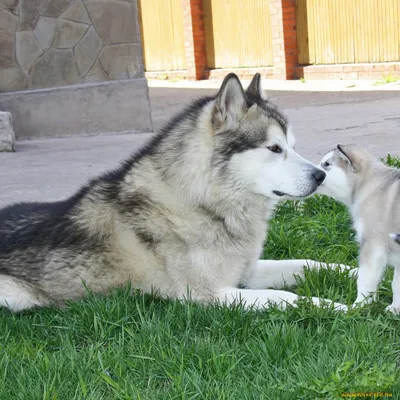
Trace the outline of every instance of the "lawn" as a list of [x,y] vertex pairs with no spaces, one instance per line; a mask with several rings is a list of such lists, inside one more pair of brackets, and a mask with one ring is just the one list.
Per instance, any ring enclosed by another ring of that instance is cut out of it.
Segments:
[[[205,307],[154,298],[137,294],[131,296],[128,289],[116,291],[108,298],[93,295],[62,310],[46,309],[14,314],[0,309],[0,399],[67,399],[239,399],[335,399],[350,393],[360,392],[365,399],[369,393],[390,393],[395,400],[400,398],[399,352],[400,348],[400,319],[384,312],[385,307],[391,303],[391,269],[380,286],[377,302],[360,310],[354,310],[346,314],[338,314],[329,309],[317,309],[306,302],[284,312],[274,308],[264,311],[244,311],[240,305],[232,309],[224,307]],[[340,262],[356,266],[358,249],[348,214],[342,206],[325,197],[316,197],[303,202],[286,202],[279,207],[272,222],[268,243],[263,254],[265,258],[311,258],[329,262]],[[307,270],[306,278],[290,289],[299,294],[325,297],[351,305],[356,296],[356,283],[354,279],[335,271],[316,272]],[[398,165],[398,159],[389,159],[390,163]]]

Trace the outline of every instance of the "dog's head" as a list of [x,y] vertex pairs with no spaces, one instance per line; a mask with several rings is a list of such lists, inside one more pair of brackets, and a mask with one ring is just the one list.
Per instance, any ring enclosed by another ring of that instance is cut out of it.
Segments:
[[274,199],[302,198],[310,195],[315,191],[325,178],[325,173],[295,152],[294,148],[295,140],[287,120],[281,112],[263,96],[260,83],[260,74],[256,74],[245,92],[236,74],[229,74],[224,80],[213,104],[211,122],[215,140],[213,163],[222,179],[229,174],[230,178],[235,180],[237,186],[250,192]]
[[325,155],[318,166],[326,172],[326,178],[318,190],[318,193],[327,195],[347,205],[351,205],[354,198],[354,193],[362,180],[366,170],[373,160],[372,157],[366,150],[349,146],[345,146],[338,144],[336,148]]

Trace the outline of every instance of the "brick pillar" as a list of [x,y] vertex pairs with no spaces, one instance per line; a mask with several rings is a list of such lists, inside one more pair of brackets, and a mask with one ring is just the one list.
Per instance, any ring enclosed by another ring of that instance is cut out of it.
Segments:
[[184,13],[184,24],[185,46],[187,66],[187,78],[193,80],[204,79],[205,76],[206,60],[205,33],[203,13],[202,0],[182,0],[182,2]]
[[273,79],[295,79],[295,70],[298,63],[297,33],[296,26],[296,13],[295,0],[270,0],[272,31],[273,50],[274,70]]

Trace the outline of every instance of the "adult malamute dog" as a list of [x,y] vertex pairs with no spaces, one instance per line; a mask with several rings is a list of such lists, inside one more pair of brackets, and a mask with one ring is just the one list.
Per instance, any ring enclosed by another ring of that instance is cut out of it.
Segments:
[[373,159],[372,155],[363,149],[339,145],[323,157],[320,166],[328,174],[317,192],[328,195],[345,204],[350,210],[360,246],[360,265],[358,273],[357,289],[358,294],[354,305],[369,303],[375,298],[377,287],[388,263],[395,268],[394,278],[392,283],[393,295],[393,303],[386,309],[395,313],[400,313],[400,247],[395,241],[399,241],[399,235],[391,234],[400,228],[400,170],[386,166],[382,163]]
[[85,286],[95,292],[106,292],[109,288],[132,283],[132,287],[174,298],[185,298],[189,292],[192,300],[208,303],[217,300],[229,304],[241,299],[248,305],[262,306],[269,303],[292,304],[298,297],[292,293],[276,290],[258,290],[295,283],[294,274],[302,274],[306,264],[319,268],[319,264],[308,260],[286,261],[258,261],[266,233],[268,220],[276,203],[282,199],[300,198],[311,195],[324,180],[326,174],[293,151],[294,139],[286,119],[277,108],[261,97],[260,74],[255,75],[246,93],[236,75],[229,73],[215,97],[202,98],[177,115],[150,143],[116,169],[92,180],[69,199],[53,203],[32,203],[12,205],[0,211],[0,304],[16,311],[30,307],[62,303],[66,299],[78,299],[85,294]]

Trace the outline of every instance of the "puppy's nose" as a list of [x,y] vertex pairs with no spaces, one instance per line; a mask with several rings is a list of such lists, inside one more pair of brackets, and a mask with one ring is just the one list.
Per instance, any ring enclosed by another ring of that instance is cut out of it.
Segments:
[[319,169],[316,169],[313,173],[312,175],[318,185],[322,185],[321,184],[324,180],[326,176],[326,173],[323,171]]

